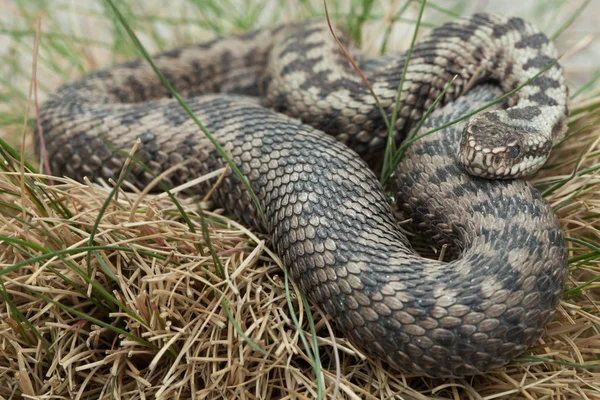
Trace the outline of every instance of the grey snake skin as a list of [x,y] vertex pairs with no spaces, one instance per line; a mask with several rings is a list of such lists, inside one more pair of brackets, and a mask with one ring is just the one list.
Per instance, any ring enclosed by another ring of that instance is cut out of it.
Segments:
[[[567,255],[562,232],[549,204],[525,181],[484,179],[491,176],[512,178],[533,172],[546,158],[552,144],[565,133],[568,95],[558,63],[509,99],[504,109],[493,108],[413,143],[395,173],[393,188],[396,203],[415,229],[438,245],[447,244],[454,257],[449,263],[416,255],[393,217],[386,193],[360,156],[381,150],[385,144],[386,125],[367,90],[340,52],[324,22],[305,22],[224,38],[159,54],[153,59],[203,123],[227,151],[253,188],[265,213],[267,226],[263,225],[246,189],[231,172],[212,195],[215,203],[250,226],[269,233],[275,249],[310,300],[326,311],[350,340],[374,358],[406,372],[435,377],[457,377],[482,373],[507,363],[538,340],[560,299],[567,274]],[[74,178],[117,178],[125,159],[110,146],[128,151],[138,137],[143,145],[136,155],[157,174],[185,160],[185,166],[166,180],[169,185],[179,185],[226,165],[213,146],[168,93],[148,66],[139,60],[92,73],[56,91],[39,111],[52,172]],[[473,83],[496,82],[505,93],[536,74],[557,56],[551,42],[532,25],[520,19],[479,13],[436,28],[415,47],[402,94],[394,138],[400,144],[453,75],[459,77],[424,125],[425,130],[456,118],[499,96],[499,87],[481,84],[463,94]],[[367,76],[385,109],[391,113],[404,61],[401,55],[367,67]],[[136,166],[127,179],[142,188],[152,180],[151,175]],[[192,190],[205,194],[212,183],[205,183]]]

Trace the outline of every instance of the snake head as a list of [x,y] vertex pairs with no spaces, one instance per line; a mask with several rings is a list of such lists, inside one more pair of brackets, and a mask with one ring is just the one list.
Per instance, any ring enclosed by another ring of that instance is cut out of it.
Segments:
[[511,179],[533,174],[545,161],[547,156],[537,156],[540,152],[538,146],[529,142],[528,137],[534,135],[522,127],[516,128],[504,122],[498,112],[483,112],[472,117],[467,123],[462,133],[458,156],[460,164],[472,175],[490,179]]

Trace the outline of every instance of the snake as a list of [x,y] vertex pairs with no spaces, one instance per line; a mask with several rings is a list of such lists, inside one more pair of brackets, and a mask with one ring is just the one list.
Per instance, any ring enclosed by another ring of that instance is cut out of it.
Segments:
[[[127,171],[127,180],[142,189],[168,168],[179,167],[162,180],[171,188],[227,166],[215,142],[228,154],[241,176],[228,169],[220,183],[202,182],[190,188],[191,193],[204,194],[211,190],[214,203],[236,219],[269,236],[272,246],[312,304],[325,311],[345,337],[374,361],[384,363],[401,372],[432,377],[464,377],[498,369],[534,345],[555,313],[567,278],[567,252],[561,227],[548,202],[524,177],[538,170],[567,129],[568,93],[554,45],[538,28],[521,18],[479,13],[440,25],[416,43],[411,53],[370,59],[339,28],[320,21],[294,22],[219,38],[166,51],[152,57],[156,65],[215,141],[202,131],[145,61],[137,59],[92,72],[52,92],[38,113],[52,173],[76,179],[117,179],[134,143],[141,143],[134,156],[147,167],[136,164]],[[389,142],[399,145],[418,132],[421,138],[409,145],[393,176],[389,196],[366,161],[371,154],[380,155]],[[435,246],[446,246],[449,260],[426,258],[415,252],[395,217],[390,198],[415,230]],[[363,67],[367,86],[348,58],[349,54]],[[256,195],[262,215],[247,187]],[[444,129],[421,136],[438,126]]]

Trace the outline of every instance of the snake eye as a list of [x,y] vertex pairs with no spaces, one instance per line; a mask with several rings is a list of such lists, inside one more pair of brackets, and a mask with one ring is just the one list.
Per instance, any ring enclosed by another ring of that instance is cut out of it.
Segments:
[[520,146],[518,145],[515,146],[510,149],[510,150],[509,154],[512,159],[516,159],[519,156],[520,152]]

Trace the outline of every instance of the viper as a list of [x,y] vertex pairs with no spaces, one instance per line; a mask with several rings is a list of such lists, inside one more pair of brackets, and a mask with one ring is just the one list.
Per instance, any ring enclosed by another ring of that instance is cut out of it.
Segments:
[[[489,14],[477,14],[441,25],[415,45],[410,61],[404,54],[370,62],[343,35],[340,39],[355,59],[363,62],[372,94],[321,20],[288,24],[184,47],[156,55],[154,62],[233,161],[257,197],[265,217],[264,222],[246,187],[231,170],[213,193],[215,203],[250,226],[269,234],[274,248],[311,302],[325,311],[348,338],[369,355],[403,371],[435,377],[457,377],[481,373],[499,367],[526,350],[541,336],[559,301],[567,274],[567,254],[560,226],[549,205],[530,184],[517,178],[532,174],[546,161],[552,147],[566,133],[567,89],[554,46],[544,34],[525,20]],[[91,73],[55,91],[40,109],[40,120],[52,172],[74,178],[117,178],[127,157],[116,149],[129,150],[137,139],[142,144],[135,156],[150,168],[133,167],[126,179],[142,188],[165,169],[182,164],[178,172],[164,179],[169,186],[178,185],[227,165],[210,141],[170,95],[149,65],[138,59]],[[455,79],[421,129],[429,130],[447,123],[522,85],[505,102],[412,143],[395,172],[391,192],[398,207],[420,233],[439,246],[447,245],[454,257],[451,261],[435,260],[416,255],[394,218],[388,196],[363,158],[384,149],[392,121],[393,140],[400,145],[451,80]],[[192,188],[196,193],[207,193],[211,182]],[[402,71],[408,62],[402,86]]]

